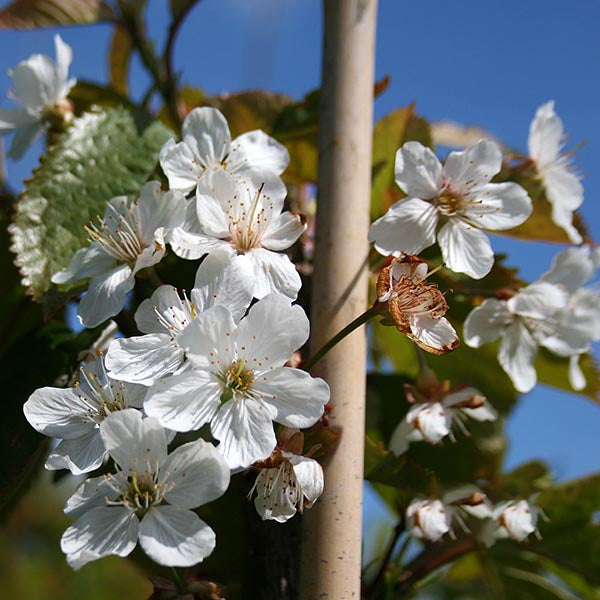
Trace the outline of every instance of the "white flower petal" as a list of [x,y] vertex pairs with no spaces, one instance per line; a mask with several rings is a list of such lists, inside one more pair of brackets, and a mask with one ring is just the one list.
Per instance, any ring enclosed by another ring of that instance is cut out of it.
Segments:
[[42,136],[45,131],[45,127],[38,122],[22,126],[15,130],[8,156],[13,160],[19,160],[30,146],[34,144],[37,139]]
[[398,185],[407,195],[425,200],[436,197],[441,187],[442,165],[433,152],[416,141],[408,141],[396,152],[395,167],[395,178]]
[[185,231],[182,227],[176,227],[171,234],[170,244],[175,254],[180,257],[189,260],[194,260],[200,258],[206,254],[215,251],[232,248],[229,242],[199,233],[189,231]]
[[194,154],[191,148],[184,142],[176,143],[173,139],[169,139],[162,147],[159,154],[159,158],[162,169],[168,179],[170,189],[180,191],[186,194],[195,188],[205,170],[194,162]]
[[217,167],[230,153],[231,136],[226,119],[220,111],[211,107],[200,107],[192,110],[185,118],[182,129],[182,140],[192,151],[198,163],[212,167]]
[[177,289],[170,285],[162,285],[155,290],[150,297],[142,302],[137,309],[134,317],[137,326],[139,330],[145,333],[162,334],[166,333],[165,326],[159,322],[157,312],[161,314],[169,313],[175,315],[178,321],[183,321],[186,317],[185,313],[180,307],[180,298]]
[[251,399],[247,398],[240,401],[230,400],[223,405],[211,423],[211,434],[221,442],[218,447],[231,469],[250,466],[255,461],[267,458],[275,448],[276,440],[271,419],[265,407]]
[[10,109],[0,108],[0,133],[6,133],[18,128],[34,124],[38,125],[38,119],[29,113],[24,108]]
[[323,491],[324,487],[324,481],[323,470],[320,464],[315,460],[308,457],[295,455],[290,458],[290,462],[293,466],[294,473],[300,485],[301,490],[307,501],[305,505],[309,508],[319,498]]
[[196,441],[184,444],[175,449],[168,457],[161,469],[171,485],[165,495],[165,500],[171,504],[180,508],[194,508],[207,503],[221,496],[228,487],[230,478],[230,471],[222,456],[212,444],[201,439]]
[[590,248],[586,246],[575,248],[569,248],[556,254],[553,260],[550,270],[543,274],[540,279],[551,283],[563,285],[570,293],[575,292],[586,283],[592,279],[596,270],[596,266],[590,255]]
[[45,464],[45,468],[50,470],[63,469],[68,469],[75,475],[79,475],[96,469],[101,466],[106,453],[103,442],[98,429],[94,429],[82,436],[74,439],[66,440],[62,440],[55,449],[50,452]]
[[475,279],[480,279],[490,272],[494,262],[494,254],[491,248],[489,240],[484,232],[458,220],[452,218],[440,230],[437,235],[438,241],[446,267],[457,273],[464,273]]
[[59,284],[63,283],[76,282],[89,277],[95,277],[109,270],[117,261],[106,252],[98,244],[91,244],[89,247],[78,249],[73,256],[68,267],[54,274],[51,279],[52,283]]
[[164,191],[158,181],[150,181],[142,186],[137,201],[140,226],[145,244],[152,245],[156,239],[155,231],[162,228],[167,239],[170,231],[176,227],[183,225],[187,206],[187,202],[181,192],[176,190]]
[[231,206],[245,199],[247,185],[238,178],[226,171],[220,170],[218,171],[208,171],[199,183],[196,192],[196,214],[202,230],[206,235],[218,238],[225,238],[230,236],[230,225],[235,226],[231,221]]
[[100,432],[106,448],[109,453],[125,473],[133,472],[140,473],[149,470],[147,464],[153,466],[162,464],[167,455],[167,443],[165,431],[158,421],[150,417],[144,418],[141,412],[135,409],[127,409],[111,413],[103,420],[100,426]]
[[414,537],[421,538],[431,541],[436,541],[442,538],[444,534],[449,531],[450,519],[449,509],[442,504],[439,500],[424,500],[420,501],[414,501],[408,506],[406,514],[407,528]]
[[543,168],[547,165],[555,161],[559,156],[562,145],[563,137],[563,125],[561,120],[554,111],[554,101],[549,101],[537,109],[535,116],[530,126],[528,142],[528,148],[529,154],[536,162],[539,168]]
[[487,184],[474,190],[467,198],[467,202],[463,204],[462,215],[475,227],[488,230],[504,230],[513,228],[525,222],[532,212],[533,208],[531,200],[525,190],[518,184],[510,182],[495,184]]
[[192,511],[171,506],[165,505],[152,507],[142,520],[139,530],[139,537],[140,545],[146,554],[159,565],[186,567],[199,563],[212,552],[216,544],[216,537],[214,531]]
[[149,246],[145,247],[137,257],[133,270],[133,275],[137,274],[140,270],[153,266],[162,260],[165,254],[166,248],[166,243],[164,239],[164,230],[160,228],[155,231],[155,239]]
[[149,334],[141,336],[115,339],[110,345],[106,358],[106,365],[111,377],[124,381],[148,385],[152,385],[160,378],[177,371],[185,359],[184,351],[166,334]]
[[73,439],[88,434],[94,427],[94,423],[83,420],[82,415],[86,414],[89,408],[86,402],[78,394],[76,388],[68,388],[64,389],[51,387],[44,387],[34,391],[24,405],[23,410],[26,418],[33,428],[47,436],[65,439]]
[[61,539],[61,549],[67,555],[67,559],[74,569],[78,569],[86,563],[108,555],[115,555],[123,557],[129,555],[136,545],[138,534],[138,521],[134,512],[128,509],[119,507],[97,507],[85,513],[72,525],[66,530]]
[[331,397],[329,387],[325,381],[319,378],[313,378],[305,371],[293,368],[285,367],[269,371],[259,376],[251,388],[262,395],[260,401],[270,409],[270,415],[273,420],[289,427],[307,428],[316,423],[323,413],[324,407]]
[[439,402],[434,402],[415,407],[407,418],[412,428],[419,431],[424,441],[431,444],[436,444],[449,434],[452,420],[452,411],[445,409],[443,405]]
[[31,113],[40,116],[43,108],[53,104],[56,99],[55,80],[55,64],[49,57],[35,53],[27,60],[20,63],[12,72],[12,84],[13,88],[10,95]]
[[581,391],[585,388],[587,384],[585,376],[579,365],[579,361],[580,355],[575,355],[570,357],[569,362],[569,370],[568,374],[570,383],[573,389],[577,391]]
[[70,88],[73,84],[67,86],[68,70],[72,61],[72,50],[70,46],[66,44],[58,34],[55,34],[54,39],[56,59],[56,71],[57,89],[59,90],[60,94],[66,96],[68,93]]
[[120,494],[119,490],[121,486],[126,479],[117,475],[104,475],[97,477],[88,479],[81,483],[73,494],[66,502],[64,510],[65,514],[73,517],[77,517],[96,507],[102,507],[106,506],[106,497],[110,500],[116,500]]
[[227,169],[233,172],[242,172],[248,169],[259,169],[269,171],[279,175],[286,169],[289,163],[289,156],[287,148],[259,129],[239,135],[232,143],[231,152],[227,160]]
[[570,171],[566,164],[559,163],[551,166],[544,172],[543,179],[546,189],[546,196],[552,205],[552,221],[565,230],[571,242],[579,245],[582,241],[582,237],[572,223],[573,213],[583,202],[583,187],[576,174]]
[[278,467],[261,469],[255,481],[256,497],[254,501],[255,508],[263,520],[271,520],[281,523],[286,522],[296,514],[298,498],[298,485],[295,474],[289,462],[283,462]]
[[458,191],[467,189],[473,186],[479,186],[487,183],[500,171],[502,162],[502,154],[497,144],[490,140],[482,139],[463,151],[454,151],[449,154],[444,164],[443,175],[449,181],[453,190]]
[[537,350],[537,345],[530,332],[518,319],[506,329],[501,341],[498,353],[499,363],[511,379],[516,390],[523,393],[529,392],[536,385],[537,375],[533,365]]
[[148,390],[144,404],[144,408],[147,414],[158,419],[164,427],[177,431],[187,431],[199,429],[203,425],[211,420],[220,405],[221,387],[217,381],[207,371],[189,370],[159,381]]
[[179,345],[185,349],[187,358],[192,364],[200,369],[218,369],[219,365],[228,367],[234,356],[233,340],[232,335],[236,330],[236,326],[229,310],[222,305],[215,305],[201,313],[189,324],[177,338]]
[[409,437],[412,427],[407,421],[405,417],[398,423],[391,436],[388,445],[389,450],[393,452],[396,456],[400,456],[408,450],[410,441]]
[[236,334],[236,340],[239,358],[247,360],[248,366],[255,371],[262,372],[274,367],[282,366],[292,355],[294,351],[298,349],[307,341],[309,334],[309,321],[303,309],[298,305],[291,305],[290,301],[284,296],[274,294],[265,297],[251,307],[246,317],[240,321]]
[[543,281],[533,283],[523,288],[514,296],[507,301],[507,307],[512,313],[537,319],[545,319],[549,317],[567,304],[568,298],[568,294],[565,289],[557,285]]
[[247,255],[252,264],[255,283],[253,293],[254,297],[260,299],[270,294],[282,294],[291,300],[296,299],[301,285],[301,280],[294,264],[286,254],[278,253],[262,248],[256,248],[249,251]]
[[295,243],[301,235],[306,229],[306,224],[302,216],[297,213],[287,211],[270,220],[268,227],[261,241],[262,246],[268,250],[277,251],[285,250]]
[[407,198],[399,201],[392,205],[386,214],[375,221],[371,226],[368,233],[368,240],[374,243],[376,249],[380,254],[400,257],[403,253],[416,254],[435,243],[435,232],[438,221],[438,213],[434,205],[417,198]]
[[419,346],[428,351],[438,354],[444,354],[454,349],[459,343],[458,335],[448,320],[444,317],[435,319],[427,315],[417,315],[409,317],[409,321],[411,332],[408,336],[416,342]]
[[470,346],[476,348],[488,343],[495,341],[512,321],[514,317],[508,309],[506,301],[502,301],[492,298],[488,298],[482,304],[471,311],[467,317],[464,324],[463,333],[465,343]]
[[242,255],[236,256],[227,251],[218,251],[210,254],[203,260],[196,274],[194,288],[191,293],[191,299],[195,306],[197,312],[202,312],[214,305],[222,305],[228,308],[236,322],[240,320],[248,308],[252,300],[254,286],[253,269],[248,257]]
[[110,271],[91,279],[86,293],[80,302],[78,310],[78,316],[82,324],[89,328],[97,326],[110,317],[119,313],[123,308],[128,292],[132,290],[135,284],[135,280],[130,267],[125,264],[121,264]]
[[[576,354],[580,354],[588,351],[594,334],[594,327],[590,324],[589,315],[585,314],[578,314],[572,311],[564,310],[555,315],[546,323],[547,327],[539,332],[537,332],[536,339],[540,345],[548,349],[552,352],[560,356],[566,357]],[[555,318],[557,322],[553,322]]]

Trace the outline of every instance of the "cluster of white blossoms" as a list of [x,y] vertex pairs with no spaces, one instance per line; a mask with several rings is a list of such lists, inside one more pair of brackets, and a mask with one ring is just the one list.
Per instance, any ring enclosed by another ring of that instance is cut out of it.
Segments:
[[[182,143],[166,142],[159,159],[172,189],[166,190],[155,180],[144,185],[136,198],[116,197],[108,202],[104,217],[85,226],[90,245],[77,251],[68,266],[51,277],[57,285],[88,280],[86,292],[79,303],[78,316],[84,326],[93,327],[120,313],[139,276],[150,282],[156,281],[155,265],[164,258],[169,246],[182,258],[201,261],[190,291],[162,284],[137,307],[134,319],[141,336],[113,339],[105,353],[82,365],[75,385],[65,389],[47,387],[36,390],[24,406],[25,417],[41,433],[60,440],[47,459],[46,467],[81,474],[103,468],[110,456],[117,472],[86,480],[67,503],[65,512],[78,520],[63,535],[61,546],[73,568],[107,555],[127,556],[138,543],[154,561],[167,566],[190,566],[203,560],[215,547],[215,534],[192,510],[226,492],[231,472],[255,466],[256,509],[262,518],[283,522],[314,503],[324,489],[321,466],[304,453],[301,429],[314,425],[322,416],[330,395],[327,383],[287,364],[309,338],[309,321],[301,307],[293,304],[302,283],[294,265],[285,252],[306,229],[301,215],[283,210],[286,188],[279,176],[289,161],[286,149],[261,131],[249,132],[232,141],[224,116],[214,108],[196,108],[185,118]],[[211,437],[179,445],[176,432],[195,432],[208,423]],[[280,424],[279,441],[273,423]]]
[[583,286],[593,278],[600,263],[600,254],[586,246],[561,251],[555,258],[551,269],[537,281],[523,288],[511,298],[504,300],[489,298],[471,312],[464,323],[464,337],[467,344],[476,348],[499,339],[498,360],[519,392],[528,392],[535,386],[537,379],[534,362],[538,349],[542,347],[559,356],[570,358],[570,381],[574,389],[581,390],[586,384],[584,376],[578,366],[578,360],[581,354],[589,352],[592,341],[600,341],[600,292]]
[[518,542],[525,542],[532,532],[539,538],[537,523],[539,516],[545,517],[543,511],[531,501],[521,499],[500,503],[494,506],[483,492],[474,486],[468,485],[448,492],[440,499],[417,499],[412,501],[407,508],[405,516],[407,532],[413,537],[430,542],[436,542],[446,534],[455,539],[454,524],[459,525],[463,532],[469,534],[474,529],[475,537],[488,547],[494,544],[496,540],[508,538]]

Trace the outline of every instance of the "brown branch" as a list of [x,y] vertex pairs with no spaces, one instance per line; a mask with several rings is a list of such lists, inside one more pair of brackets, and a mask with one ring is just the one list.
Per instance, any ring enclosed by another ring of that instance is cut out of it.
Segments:
[[441,546],[431,545],[428,547],[410,563],[406,567],[395,585],[394,592],[398,597],[402,597],[410,592],[416,583],[437,569],[453,561],[459,557],[475,550],[477,546],[474,539],[468,538],[450,545]]

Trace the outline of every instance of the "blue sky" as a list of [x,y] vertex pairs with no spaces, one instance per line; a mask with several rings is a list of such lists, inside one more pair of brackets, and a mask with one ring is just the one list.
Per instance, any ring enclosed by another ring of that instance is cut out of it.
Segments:
[[[391,86],[376,102],[377,118],[414,100],[420,113],[432,120],[447,119],[483,127],[511,146],[525,150],[529,123],[537,107],[552,98],[574,145],[586,140],[587,144],[577,152],[578,163],[585,178],[586,199],[582,211],[595,238],[600,238],[597,197],[600,192],[600,177],[595,167],[600,161],[600,82],[598,60],[600,53],[600,4],[594,0],[574,2],[559,0],[462,0],[458,2],[380,0],[376,77],[391,76]],[[321,29],[320,1],[310,0],[202,0],[182,29],[175,53],[176,69],[182,73],[182,81],[204,88],[209,93],[257,88],[287,93],[298,99],[319,84]],[[600,408],[581,398],[539,386],[526,396],[508,423],[510,443],[506,466],[512,466],[531,458],[545,458],[562,480],[598,469]],[[106,82],[106,54],[112,28],[104,25],[58,30],[74,50],[73,74],[79,78]],[[0,33],[0,90],[9,88],[7,70],[36,51],[53,56],[52,30]],[[493,241],[496,250],[510,253],[510,263],[520,267],[525,278],[533,280],[546,270],[559,247],[545,244],[519,243],[497,236]],[[42,147],[36,146],[19,163],[7,162],[8,180],[17,190],[36,164]],[[166,0],[150,0],[150,32],[162,42],[168,13]],[[139,97],[144,92],[147,79],[135,62],[132,89]]]

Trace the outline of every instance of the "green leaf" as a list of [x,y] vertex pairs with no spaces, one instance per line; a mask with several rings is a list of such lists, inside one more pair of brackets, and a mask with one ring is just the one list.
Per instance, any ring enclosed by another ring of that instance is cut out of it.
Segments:
[[131,101],[131,100],[114,89],[84,80],[78,80],[77,84],[72,88],[69,95],[69,99],[73,102],[75,114],[80,115],[91,110],[96,107],[107,107],[105,108],[124,107],[133,110],[139,110]]
[[110,20],[113,16],[112,10],[108,4],[101,0],[15,0],[0,11],[0,29],[30,29],[52,27],[63,25],[78,25],[95,23]]
[[42,159],[40,165],[29,180],[17,206],[16,214],[10,229],[17,264],[20,268],[28,293],[38,300],[50,289],[50,277],[57,271],[67,266],[75,251],[86,244],[86,234],[82,226],[98,214],[102,214],[106,203],[116,195],[135,194],[156,168],[158,153],[162,145],[170,136],[169,130],[143,113],[136,113],[122,109],[95,110],[75,119],[72,125]]
[[414,113],[414,104],[406,108],[397,109],[377,122],[374,129],[373,140],[373,170],[371,196],[371,217],[373,221],[386,212],[390,205],[402,196],[402,192],[395,183],[394,173],[396,152],[406,141],[415,140],[426,146],[432,146],[430,127],[427,121]]

